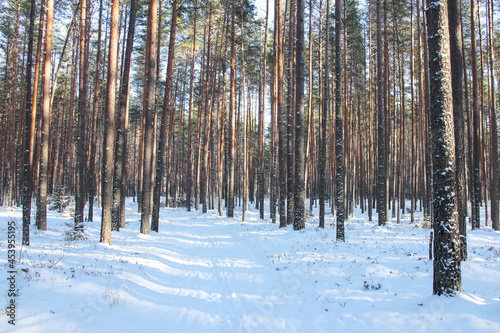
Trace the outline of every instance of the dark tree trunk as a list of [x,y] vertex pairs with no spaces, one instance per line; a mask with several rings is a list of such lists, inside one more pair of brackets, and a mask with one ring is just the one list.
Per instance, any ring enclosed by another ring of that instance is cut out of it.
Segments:
[[88,69],[88,54],[86,51],[86,38],[87,4],[86,0],[81,0],[80,19],[80,38],[79,42],[80,46],[79,65],[79,84],[78,107],[78,129],[77,142],[76,165],[76,183],[74,227],[76,231],[83,231],[84,214],[84,210],[86,198],[86,185],[87,183],[85,178],[86,150],[85,137],[86,139],[86,117],[87,93]]
[[378,170],[377,193],[378,225],[385,225],[387,221],[387,179],[386,156],[386,134],[385,123],[386,107],[385,102],[386,91],[384,63],[384,51],[382,32],[382,17],[383,13],[382,4],[383,0],[377,0],[377,106],[378,122],[377,126],[378,132]]
[[433,176],[434,260],[434,272],[433,293],[437,295],[450,294],[461,291],[460,246],[456,208],[455,183],[455,153],[453,115],[453,105],[451,75],[450,48],[448,20],[448,8],[447,1],[428,1],[427,16],[429,57],[431,92],[430,118],[433,147],[433,164],[434,172]]
[[269,0],[266,0],[266,16],[265,23],[264,42],[263,63],[263,67],[261,95],[261,100],[259,106],[259,115],[258,152],[259,159],[258,165],[259,169],[258,200],[260,219],[264,219],[264,202],[265,190],[264,157],[264,111],[266,103],[266,96],[267,74],[267,41],[268,27],[269,5]]
[[471,210],[472,229],[480,229],[480,208],[481,194],[480,171],[480,119],[479,90],[478,86],[479,82],[477,70],[477,62],[476,23],[476,4],[475,0],[471,0],[471,32],[471,57],[472,91],[472,129],[471,129],[473,136],[472,149],[473,153],[472,160],[472,178],[470,186],[472,187],[472,204]]
[[[36,10],[36,0],[31,0],[28,40],[28,49],[26,65],[26,98],[25,115],[24,138],[24,157],[23,190],[23,223],[22,244],[28,246],[30,242],[29,237],[29,228],[31,217],[31,206],[33,187],[33,181],[32,177],[33,167],[31,157],[32,148],[30,144],[34,134],[32,130],[32,88],[31,75],[32,69],[33,47],[35,14]],[[41,36],[39,36],[39,40],[41,40]],[[34,95],[36,95],[36,91],[35,89]],[[4,177],[1,173],[0,177]]]
[[187,210],[191,211],[192,190],[193,186],[192,181],[193,176],[192,149],[192,117],[193,111],[194,89],[195,67],[196,36],[197,16],[198,9],[197,8],[197,1],[195,1],[194,6],[194,11],[193,34],[192,39],[191,62],[190,84],[189,103],[188,130],[188,161],[186,183],[186,192]]
[[330,15],[328,14],[330,10],[330,0],[327,0],[326,9],[325,36],[324,40],[325,50],[324,72],[323,95],[322,105],[320,119],[320,146],[318,171],[319,181],[318,185],[319,187],[319,226],[324,228],[325,220],[326,179],[326,162],[327,124],[329,105],[329,93],[330,89],[329,78],[329,35]]
[[[160,193],[165,166],[164,162],[165,148],[166,150],[167,123],[169,112],[173,113],[175,109],[171,106],[170,108],[173,83],[173,71],[175,47],[175,43],[177,22],[177,17],[178,1],[174,0],[172,4],[172,13],[170,33],[169,47],[167,69],[166,76],[165,95],[164,97],[159,141],[157,147],[156,171],[153,198],[153,211],[151,227],[152,230],[158,232],[159,230],[159,219]],[[173,122],[172,116],[171,118],[171,127]],[[173,144],[172,142],[168,142],[169,146]]]
[[116,127],[116,142],[114,162],[113,191],[112,220],[112,230],[118,230],[125,225],[125,217],[121,209],[122,203],[126,195],[125,191],[126,187],[126,175],[125,170],[126,162],[128,115],[128,111],[130,83],[130,73],[135,30],[137,7],[136,0],[131,0],[130,5],[130,13],[124,63],[118,106],[118,117]]
[[99,15],[98,32],[97,49],[94,85],[93,117],[92,118],[91,136],[94,138],[91,142],[90,152],[89,181],[89,199],[88,220],[93,222],[93,213],[94,199],[96,195],[97,180],[95,167],[96,163],[97,140],[95,138],[96,134],[97,136],[98,122],[99,105],[100,77],[101,42],[102,22],[103,0],[100,0],[99,5]]
[[448,0],[448,10],[450,37],[450,53],[451,69],[454,127],[456,167],[456,201],[457,205],[460,240],[461,259],[464,260],[467,258],[466,220],[467,210],[465,179],[466,175],[465,162],[465,137],[464,139],[465,127],[463,105],[463,71],[462,64],[463,60],[462,47],[461,22],[461,13],[460,2],[457,0]]
[[[286,130],[283,117],[283,83],[282,79],[284,76],[283,70],[284,60],[284,42],[281,42],[279,47],[278,84],[278,115],[278,119],[279,147],[278,158],[280,186],[280,199],[279,203],[280,223],[282,218],[286,220],[287,225],[292,224],[294,220],[294,172],[295,168],[294,161],[294,130],[295,118],[294,91],[294,60],[294,51],[295,49],[294,40],[295,35],[294,26],[296,20],[294,11],[295,1],[290,1],[288,41],[288,69],[287,92],[287,111]],[[279,40],[284,41],[284,35]],[[285,146],[285,132],[286,134],[286,149]],[[287,155],[285,162],[285,153]],[[285,211],[285,203],[286,205],[286,214]]]
[[335,149],[336,171],[336,192],[335,197],[336,215],[337,231],[336,236],[337,240],[344,241],[345,239],[344,227],[345,215],[345,187],[343,145],[344,126],[341,111],[341,56],[340,48],[341,38],[341,0],[335,0],[335,85],[335,138]]
[[235,56],[236,58],[235,49],[235,0],[232,0],[231,5],[231,42],[230,85],[230,108],[229,112],[228,135],[227,165],[227,173],[228,171],[227,180],[228,184],[226,202],[227,200],[227,217],[234,217],[234,178],[235,170],[234,166],[235,152],[234,142],[235,138]]
[[294,201],[294,222],[293,224],[294,230],[300,230],[305,228],[305,211],[306,191],[304,179],[305,177],[304,170],[305,161],[304,118],[304,87],[305,83],[304,70],[305,65],[304,58],[304,0],[296,0],[297,11],[296,24],[296,87],[295,114],[295,168]]

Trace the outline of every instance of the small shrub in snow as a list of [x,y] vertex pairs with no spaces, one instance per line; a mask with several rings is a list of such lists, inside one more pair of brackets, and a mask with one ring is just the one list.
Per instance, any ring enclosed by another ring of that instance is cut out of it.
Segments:
[[70,197],[65,194],[65,189],[59,186],[54,188],[54,192],[53,193],[49,198],[49,205],[48,209],[51,210],[57,210],[59,213],[63,213],[66,207],[68,207],[70,203]]

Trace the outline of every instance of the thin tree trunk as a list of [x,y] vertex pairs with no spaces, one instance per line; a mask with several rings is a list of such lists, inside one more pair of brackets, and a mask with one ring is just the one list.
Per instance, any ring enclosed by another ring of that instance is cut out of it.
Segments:
[[156,67],[157,18],[158,4],[157,0],[150,0],[149,5],[149,20],[148,24],[149,38],[147,46],[148,54],[146,65],[147,76],[144,94],[146,97],[146,104],[144,109],[145,115],[144,140],[144,153],[142,183],[143,181],[141,200],[142,200],[141,223],[140,232],[144,234],[149,234],[149,218],[151,211],[151,184],[153,160],[154,134],[154,123],[155,116],[154,111]]
[[318,173],[319,179],[318,187],[319,185],[319,226],[324,228],[325,218],[326,180],[326,162],[327,124],[329,105],[329,90],[330,85],[329,80],[329,38],[330,14],[329,16],[330,8],[330,0],[327,0],[326,4],[326,8],[325,33],[324,43],[325,47],[325,53],[324,69],[319,68],[324,71],[323,96],[320,120],[320,144],[319,167]]
[[193,186],[192,181],[193,174],[192,151],[192,117],[193,111],[194,89],[195,65],[196,38],[197,16],[198,10],[197,5],[197,1],[195,0],[194,7],[193,32],[192,38],[191,61],[190,85],[189,100],[188,132],[188,161],[186,185],[186,191],[187,211],[191,211],[192,191]]
[[[164,97],[159,141],[157,147],[158,147],[156,165],[155,183],[153,197],[153,211],[151,227],[152,230],[158,232],[159,230],[159,218],[160,196],[163,175],[165,171],[164,159],[166,144],[167,144],[166,140],[167,130],[166,132],[168,112],[171,103],[173,80],[173,71],[175,48],[175,44],[177,21],[178,0],[174,0],[172,4],[172,13],[170,33],[169,48],[167,68],[166,76],[165,93]],[[175,109],[170,107],[170,112],[174,113]],[[171,116],[170,122],[172,127],[173,120]],[[168,142],[170,147],[174,142]]]
[[265,190],[264,157],[264,111],[266,103],[266,96],[267,74],[267,42],[268,28],[269,6],[269,0],[266,0],[266,11],[265,26],[264,39],[263,66],[261,96],[261,101],[259,105],[259,132],[258,136],[259,154],[258,152],[259,157],[258,161],[259,165],[259,170],[258,203],[259,207],[260,219],[264,219],[264,204]]
[[495,230],[500,230],[499,215],[499,201],[498,197],[499,185],[499,174],[498,151],[498,133],[496,113],[495,102],[495,80],[494,76],[495,72],[495,60],[494,37],[494,18],[493,1],[491,0],[487,0],[488,12],[488,21],[489,51],[490,89],[490,134],[491,138],[490,149],[491,187],[491,214],[492,228]]
[[228,136],[228,152],[227,157],[228,185],[226,201],[227,201],[227,217],[234,217],[234,190],[235,186],[234,179],[235,169],[234,165],[235,155],[235,149],[234,145],[235,141],[235,56],[236,58],[235,49],[235,0],[232,0],[231,5],[231,42],[230,85],[230,108],[229,113]]
[[387,176],[386,159],[387,155],[386,148],[386,131],[385,126],[386,106],[385,102],[386,93],[385,74],[384,61],[385,61],[383,52],[384,48],[383,44],[382,27],[382,17],[383,13],[382,4],[383,0],[377,0],[377,103],[378,125],[378,170],[377,193],[378,223],[380,225],[385,225],[387,221]]
[[124,58],[124,64],[118,106],[118,119],[116,135],[116,142],[114,162],[113,194],[112,217],[112,230],[118,230],[125,226],[125,217],[122,211],[121,207],[126,195],[126,171],[125,173],[126,162],[128,115],[128,110],[130,86],[130,74],[136,21],[137,5],[136,0],[131,0],[130,5],[130,14],[128,28],[126,47]]
[[465,179],[466,175],[465,162],[465,144],[464,137],[465,129],[463,105],[463,71],[462,64],[463,60],[462,47],[461,24],[461,6],[459,0],[448,0],[448,9],[450,36],[450,50],[451,70],[453,101],[453,105],[456,165],[456,197],[460,238],[460,242],[461,260],[467,259],[466,226],[467,205],[465,191]]
[[345,239],[344,229],[345,211],[345,195],[344,191],[345,187],[343,146],[343,135],[344,129],[341,111],[341,59],[340,49],[341,35],[341,0],[335,0],[335,84],[335,149],[336,171],[336,192],[335,197],[337,232],[336,234],[337,240],[344,241]]
[[39,189],[37,207],[37,212],[36,221],[39,230],[46,230],[47,226],[47,178],[49,151],[49,136],[51,112],[50,107],[50,84],[51,62],[52,24],[53,26],[53,10],[54,4],[53,0],[47,0],[47,16],[46,25],[45,48],[43,94],[42,103],[42,116],[41,137],[40,144],[41,148],[39,174]]
[[[288,45],[288,71],[287,94],[287,112],[286,131],[284,126],[283,111],[283,98],[281,97],[283,89],[279,86],[278,91],[278,118],[279,148],[278,157],[280,168],[279,167],[280,189],[280,202],[279,204],[280,218],[286,219],[286,225],[293,224],[294,218],[294,171],[295,167],[294,162],[294,142],[295,122],[294,87],[294,53],[295,47],[294,43],[295,37],[294,33],[295,15],[294,11],[295,1],[290,1],[289,18]],[[280,57],[280,61],[278,69],[278,77],[283,78],[282,70],[284,62],[284,41],[279,49]],[[287,158],[285,162],[285,148],[287,151]],[[285,144],[285,131],[286,132],[286,149]],[[284,30],[283,37],[280,41],[284,40]],[[285,212],[285,203],[287,212]],[[278,82],[282,82],[280,78]]]
[[[101,48],[102,19],[103,4],[103,0],[99,0],[99,13],[98,34],[97,49],[94,85],[94,95],[93,114],[91,132],[91,136],[95,138],[97,133],[98,125],[99,102],[100,80],[100,70]],[[94,199],[96,195],[96,180],[97,180],[95,168],[96,162],[96,152],[97,140],[93,139],[91,142],[90,158],[89,175],[88,179],[90,184],[89,189],[89,199],[88,220],[93,222],[93,213]]]
[[86,147],[85,141],[86,137],[86,117],[87,93],[88,69],[88,54],[86,51],[86,38],[87,4],[86,0],[81,0],[80,19],[80,38],[79,42],[80,46],[79,67],[79,84],[78,107],[78,127],[76,165],[76,185],[75,206],[74,229],[82,233],[84,226],[84,210],[86,198],[86,185],[87,183],[85,177]]
[[304,87],[305,83],[304,70],[305,65],[304,56],[304,0],[297,0],[296,4],[297,8],[297,15],[296,20],[297,24],[296,33],[296,84],[295,117],[295,168],[294,201],[294,230],[300,230],[305,228],[305,202],[306,198],[304,178],[305,151],[304,132]]
[[[33,187],[33,177],[32,179],[33,166],[31,157],[33,149],[31,143],[34,133],[33,129],[34,121],[32,117],[32,111],[31,80],[33,50],[34,28],[36,5],[36,1],[32,0],[30,8],[29,30],[28,41],[28,49],[26,65],[26,104],[25,108],[24,145],[24,162],[23,185],[23,223],[22,244],[28,246],[30,243],[29,234],[29,228],[31,217],[31,206]],[[34,90],[34,95],[37,95],[36,90]],[[41,40],[41,35],[39,35],[39,40]],[[3,179],[3,174],[0,175]]]
[[480,173],[480,122],[479,115],[480,111],[479,100],[479,96],[477,70],[477,62],[476,27],[476,7],[475,0],[471,0],[471,60],[472,82],[472,104],[473,122],[472,126],[473,140],[473,155],[472,160],[473,164],[472,169],[472,179],[471,183],[473,196],[472,199],[472,209],[471,213],[472,223],[472,229],[480,229],[480,198],[481,194]]

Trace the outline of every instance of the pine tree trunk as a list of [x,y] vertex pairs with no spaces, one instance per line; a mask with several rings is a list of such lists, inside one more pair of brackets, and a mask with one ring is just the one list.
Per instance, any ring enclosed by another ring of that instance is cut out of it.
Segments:
[[[31,217],[31,205],[33,188],[32,169],[33,163],[32,165],[31,152],[32,152],[31,141],[34,136],[32,128],[33,119],[32,114],[31,75],[32,69],[33,47],[35,14],[36,8],[36,1],[32,0],[30,8],[29,30],[28,37],[28,49],[26,65],[26,102],[25,111],[24,142],[24,162],[23,185],[23,223],[22,244],[28,246],[30,243],[29,236],[29,228]],[[36,90],[34,90],[34,95],[37,95]],[[38,39],[42,39],[40,35]],[[0,175],[3,179],[3,174]]]
[[491,95],[490,100],[490,134],[491,138],[490,149],[491,187],[491,214],[492,228],[495,230],[500,230],[499,215],[499,200],[498,196],[499,186],[499,173],[498,150],[498,132],[495,103],[495,80],[494,76],[495,72],[494,26],[494,18],[493,1],[491,0],[487,0],[488,12],[488,25],[489,47],[489,56],[490,84],[491,87],[490,92]]
[[382,17],[383,13],[382,4],[383,0],[377,0],[377,106],[378,122],[377,126],[378,132],[378,167],[377,196],[378,222],[379,225],[385,225],[387,221],[387,174],[386,159],[387,155],[386,150],[386,131],[385,127],[386,113],[386,103],[385,99],[386,95],[385,70],[384,65],[385,59],[383,51],[384,50],[382,32]]
[[195,1],[194,6],[195,10],[193,24],[192,48],[191,51],[191,66],[190,81],[189,104],[188,129],[188,162],[186,182],[186,193],[187,211],[191,211],[192,191],[193,186],[192,181],[193,176],[192,149],[192,117],[193,111],[194,89],[195,67],[196,36],[197,18],[197,1]]
[[472,149],[473,153],[472,160],[472,178],[470,186],[472,187],[472,205],[471,209],[472,229],[480,229],[480,203],[481,197],[480,170],[480,122],[479,115],[480,111],[479,100],[479,93],[477,73],[477,62],[476,23],[476,9],[475,0],[471,0],[471,50],[472,94],[472,129],[471,129],[473,136]]
[[305,159],[304,120],[304,87],[305,83],[304,70],[305,65],[304,56],[304,0],[296,0],[297,11],[296,24],[297,26],[296,31],[296,84],[295,117],[295,173],[294,196],[294,230],[300,230],[305,228],[305,212],[306,190],[304,181],[305,175],[304,171]]
[[123,215],[121,207],[126,195],[125,191],[126,187],[126,171],[125,173],[126,162],[128,115],[128,111],[130,84],[130,75],[136,20],[137,4],[136,0],[131,0],[130,5],[130,14],[128,28],[126,47],[124,57],[124,64],[118,104],[118,114],[116,136],[116,143],[114,161],[113,192],[112,219],[112,230],[118,230],[125,225],[125,216]]
[[231,42],[230,85],[230,108],[229,113],[228,136],[228,152],[226,160],[227,160],[227,170],[228,174],[227,178],[228,182],[227,197],[226,196],[227,206],[227,217],[234,217],[234,191],[235,185],[234,181],[235,169],[234,165],[235,153],[235,146],[234,148],[235,140],[235,56],[236,58],[235,49],[235,0],[232,0],[231,5]]
[[[153,211],[151,229],[157,232],[159,231],[159,218],[160,196],[162,181],[165,170],[164,158],[167,142],[167,118],[170,114],[170,126],[172,129],[173,123],[173,115],[175,108],[171,107],[173,80],[173,71],[175,48],[175,44],[177,21],[178,0],[174,0],[172,4],[172,13],[169,46],[165,91],[160,129],[160,137],[157,147],[155,184],[153,198]],[[172,142],[168,142],[170,152]],[[167,153],[167,160],[169,157]]]
[[266,0],[266,14],[265,23],[264,42],[263,62],[263,66],[261,96],[261,100],[259,106],[259,124],[258,143],[259,171],[258,200],[260,219],[264,219],[264,204],[265,190],[264,147],[264,111],[266,103],[266,96],[267,74],[267,42],[268,28],[269,6],[269,0]]
[[330,85],[329,80],[329,35],[330,15],[328,14],[330,11],[330,0],[327,0],[326,7],[325,33],[324,43],[325,47],[325,54],[324,69],[319,68],[324,71],[323,96],[320,120],[320,147],[318,171],[319,183],[318,182],[319,190],[319,226],[324,228],[325,220],[326,181],[326,164],[327,124],[329,105],[329,89]]
[[80,8],[80,38],[79,42],[80,46],[79,67],[79,84],[78,107],[78,124],[76,170],[76,185],[75,206],[74,229],[77,231],[83,231],[84,211],[86,196],[85,161],[86,163],[86,114],[87,96],[88,66],[88,54],[86,51],[86,27],[87,15],[86,17],[87,4],[86,0],[81,0]]
[[428,2],[427,16],[430,75],[431,91],[430,118],[433,147],[433,183],[434,259],[434,272],[433,293],[437,295],[450,294],[461,291],[460,248],[456,207],[455,185],[456,181],[455,172],[455,152],[453,114],[453,105],[451,75],[450,48],[448,21],[448,8],[447,1]]
[[89,176],[88,178],[89,182],[89,199],[88,220],[93,222],[93,213],[94,199],[96,195],[96,180],[97,180],[95,167],[96,165],[96,157],[97,141],[96,136],[98,127],[99,102],[100,98],[99,94],[100,88],[99,81],[100,83],[100,71],[101,49],[102,18],[103,4],[103,0],[99,0],[99,14],[98,33],[96,62],[94,84],[94,91],[93,112],[91,132],[92,140],[91,139]]
[[[294,184],[295,168],[294,157],[295,153],[294,148],[295,116],[294,93],[294,52],[295,48],[294,41],[295,34],[294,27],[296,19],[294,11],[295,0],[290,1],[289,18],[288,45],[288,65],[287,100],[287,110],[286,131],[283,126],[284,120],[282,115],[283,111],[283,87],[282,80],[279,78],[278,97],[278,112],[279,154],[278,158],[280,185],[280,202],[279,204],[280,218],[286,219],[286,225],[293,224],[294,218]],[[284,42],[282,42],[279,48],[280,60],[278,71],[278,77],[283,79],[284,51]],[[286,148],[284,147],[285,134],[286,132]],[[287,158],[285,162],[285,150],[286,149]],[[279,41],[284,41],[284,30],[283,37]],[[285,212],[285,203],[287,212]],[[280,155],[283,151],[283,156]]]
[[147,46],[148,54],[146,65],[147,76],[144,94],[146,97],[146,104],[144,109],[145,115],[144,138],[144,151],[142,183],[142,193],[141,197],[142,201],[141,222],[140,232],[144,234],[149,234],[149,217],[151,213],[151,197],[153,157],[154,141],[154,132],[155,116],[154,111],[156,67],[157,18],[158,4],[157,0],[150,0],[149,5],[149,20],[148,25],[149,37]]
[[341,33],[341,0],[335,0],[335,84],[334,82],[335,90],[335,149],[336,171],[336,185],[335,204],[336,208],[337,240],[344,241],[345,239],[344,231],[345,211],[345,188],[343,145],[344,126],[341,111],[341,55],[340,51]]
[[463,105],[463,73],[462,64],[463,60],[462,47],[460,2],[457,0],[448,0],[448,11],[450,35],[450,51],[453,104],[456,166],[456,197],[460,238],[461,260],[467,259],[466,226],[467,204],[466,200],[465,185],[466,172],[465,165],[465,139],[464,137],[465,129]]
[[109,52],[108,59],[107,86],[106,105],[104,117],[104,140],[102,150],[102,163],[101,178],[102,186],[101,190],[102,200],[101,234],[100,243],[106,243],[111,245],[111,216],[112,210],[113,188],[114,158],[115,137],[114,133],[115,125],[115,110],[117,69],[118,47],[118,29],[119,7],[119,0],[113,0],[111,9],[110,34]]
[[36,223],[39,230],[46,230],[47,226],[47,179],[49,150],[49,134],[51,113],[50,106],[50,84],[51,62],[52,24],[53,26],[53,10],[54,4],[53,0],[47,0],[47,14],[45,40],[44,78],[43,87],[42,110],[41,119],[42,117],[41,136],[40,144],[41,148],[39,174],[39,191],[38,195]]

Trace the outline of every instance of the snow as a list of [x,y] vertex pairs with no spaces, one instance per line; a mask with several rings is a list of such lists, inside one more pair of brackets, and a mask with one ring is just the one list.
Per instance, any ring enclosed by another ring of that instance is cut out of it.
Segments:
[[[85,222],[85,239],[70,240],[65,233],[72,230],[73,219],[69,213],[48,212],[48,231],[42,233],[31,226],[31,246],[22,248],[22,260],[16,264],[16,282],[19,292],[16,302],[16,326],[9,325],[4,311],[0,315],[0,332],[331,332],[500,332],[500,233],[485,228],[475,231],[468,230],[469,259],[462,263],[463,292],[455,297],[432,296],[432,261],[428,260],[429,229],[419,228],[424,223],[421,215],[416,214],[417,225],[410,225],[409,214],[403,216],[399,225],[391,221],[381,228],[357,211],[346,223],[346,242],[336,242],[332,216],[327,216],[325,229],[317,228],[318,216],[309,217],[305,230],[295,231],[258,219],[258,210],[247,211],[247,222],[241,223],[241,210],[236,210],[236,218],[219,217],[216,211],[202,212],[163,208],[160,212],[160,233],[139,234],[140,220],[135,204],[127,200],[126,229],[112,233],[112,245],[100,244],[100,209],[95,208],[96,222]],[[7,234],[8,221],[15,220],[19,229],[22,221],[22,209],[1,207],[0,213],[0,243],[1,291],[8,290]],[[4,309],[10,300],[5,291],[0,298]],[[15,241],[20,245],[21,237],[19,232]]]

